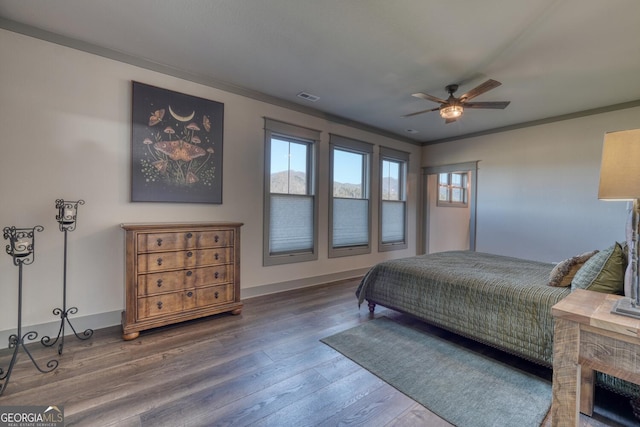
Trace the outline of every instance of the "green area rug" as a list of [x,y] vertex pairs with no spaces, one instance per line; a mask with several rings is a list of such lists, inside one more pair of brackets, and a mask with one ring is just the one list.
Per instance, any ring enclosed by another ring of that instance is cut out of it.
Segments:
[[515,427],[540,426],[550,408],[551,400],[551,384],[542,379],[443,339],[398,323],[382,316],[335,335],[322,339],[322,341],[449,422],[459,427],[502,426]]

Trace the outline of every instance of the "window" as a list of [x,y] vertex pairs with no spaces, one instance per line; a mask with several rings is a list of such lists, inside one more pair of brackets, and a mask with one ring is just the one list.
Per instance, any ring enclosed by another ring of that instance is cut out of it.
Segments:
[[371,144],[342,137],[335,135],[331,135],[330,146],[330,174],[331,186],[329,212],[329,256],[334,257],[370,253],[371,208],[369,187],[371,155],[373,150]]
[[468,172],[452,172],[450,173],[438,173],[438,193],[437,206],[450,207],[468,207]]
[[407,220],[406,197],[406,176],[409,157],[408,153],[380,147],[380,175],[381,179],[380,192],[380,210],[379,251],[402,249],[407,247],[407,229],[406,224]]
[[267,119],[265,119],[265,167],[264,234],[263,265],[272,265],[313,260],[317,259],[317,214],[318,210],[316,192],[316,145],[321,132]]

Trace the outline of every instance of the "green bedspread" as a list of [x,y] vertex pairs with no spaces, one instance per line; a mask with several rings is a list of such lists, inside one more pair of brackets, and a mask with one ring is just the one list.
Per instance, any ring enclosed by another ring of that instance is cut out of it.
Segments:
[[357,291],[360,303],[366,299],[387,307],[409,313],[445,328],[549,366],[552,362],[552,352],[553,322],[551,314],[551,307],[571,292],[568,288],[559,288],[547,286],[553,264],[539,262],[470,251],[452,251],[382,262],[371,269],[361,283]]
[[[550,308],[571,292],[569,287],[552,287],[547,285],[553,264],[469,251],[452,251],[382,262],[373,267],[362,280],[356,292],[360,305],[365,299],[370,302],[410,314],[428,322],[551,368],[553,353],[553,320]],[[638,387],[620,380],[598,374],[597,382],[625,395],[638,395]]]

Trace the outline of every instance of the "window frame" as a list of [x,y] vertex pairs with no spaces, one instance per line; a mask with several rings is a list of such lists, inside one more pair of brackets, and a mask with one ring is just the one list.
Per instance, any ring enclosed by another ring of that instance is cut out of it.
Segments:
[[[328,257],[332,258],[365,254],[371,253],[372,229],[372,216],[371,183],[373,156],[373,144],[333,134],[330,134],[329,153],[329,192],[328,239]],[[334,152],[336,150],[358,154],[363,156],[363,169],[362,173],[363,197],[355,200],[367,200],[367,244],[357,244],[346,246],[335,246],[333,237],[334,233],[334,200],[351,199],[349,198],[334,197]]]
[[[307,128],[271,119],[265,117],[264,166],[263,211],[263,266],[269,266],[318,260],[318,216],[319,210],[317,174],[318,170],[318,147],[320,139],[321,131]],[[271,245],[271,215],[272,195],[280,196],[289,194],[293,197],[312,197],[312,213],[313,217],[312,232],[312,250],[295,250],[272,253],[270,249]],[[271,193],[271,139],[277,139],[297,143],[302,143],[308,145],[307,166],[307,195],[301,195],[286,193]]]
[[[469,205],[469,173],[464,171],[457,171],[453,172],[443,172],[438,174],[437,192],[436,199],[436,206],[441,207],[452,207],[467,208]],[[452,191],[455,187],[461,190],[463,197],[463,202],[453,201],[452,198]],[[463,181],[462,186],[456,186],[452,184],[452,175],[460,175]],[[440,200],[440,191],[441,187],[447,187],[448,200]],[[442,175],[447,175],[447,184],[442,184],[440,179]]]
[[[401,151],[382,146],[379,146],[379,201],[378,212],[379,216],[378,225],[378,251],[381,252],[404,249],[408,248],[408,235],[407,180],[409,165],[410,154],[406,152]],[[403,239],[396,241],[383,241],[384,207],[385,202],[395,202],[403,204]],[[385,161],[390,161],[400,164],[399,177],[399,201],[383,199],[384,179],[384,168],[383,166]]]

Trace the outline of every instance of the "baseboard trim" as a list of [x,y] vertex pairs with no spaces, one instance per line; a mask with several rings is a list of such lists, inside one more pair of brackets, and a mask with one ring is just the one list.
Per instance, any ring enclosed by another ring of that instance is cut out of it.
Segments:
[[[83,316],[74,316],[68,318],[77,332],[81,335],[85,330],[90,329],[96,330],[121,324],[121,310],[118,311],[106,312]],[[44,336],[50,336],[53,340],[57,336],[60,326],[60,319],[54,321],[45,323],[25,326],[23,324],[23,335],[27,332],[34,331],[38,333],[36,342],[40,340]],[[9,336],[16,333],[16,329],[4,330],[0,332],[0,343],[5,343],[9,341]],[[65,326],[65,336],[72,335],[73,332],[68,323]]]
[[364,276],[370,267],[353,270],[306,278],[276,283],[261,285],[254,287],[242,289],[242,300],[246,299],[261,296],[282,292],[320,285],[343,280],[353,279]]
[[[256,286],[248,288],[241,288],[241,299],[245,299],[298,289],[351,279],[362,277],[369,269],[369,267],[324,275]],[[75,329],[80,334],[87,329],[101,329],[121,324],[121,316],[122,310],[107,312],[84,316],[75,316],[69,318]],[[26,326],[23,325],[23,331],[34,331],[38,333],[37,341],[46,336],[53,338],[57,336],[60,325],[60,320],[50,322]],[[0,343],[7,343],[11,335],[16,333],[15,329],[6,330],[0,331]],[[67,323],[65,329],[65,336],[74,334]]]

